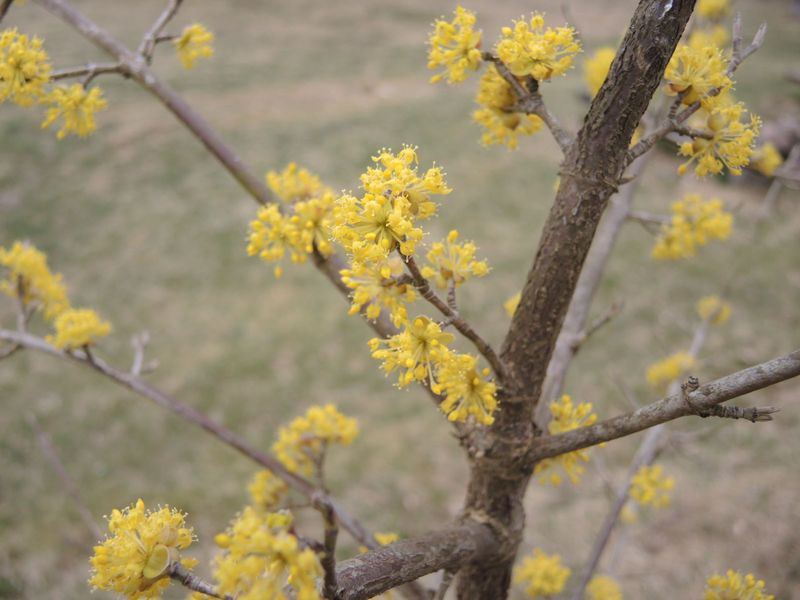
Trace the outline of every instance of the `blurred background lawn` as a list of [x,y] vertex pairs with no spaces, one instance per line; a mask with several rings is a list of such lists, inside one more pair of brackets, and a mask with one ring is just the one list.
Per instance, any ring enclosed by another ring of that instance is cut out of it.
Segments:
[[[315,403],[332,402],[359,419],[363,433],[353,446],[330,453],[331,486],[349,508],[375,530],[416,535],[451,518],[461,505],[467,475],[465,461],[444,420],[420,390],[398,391],[382,376],[366,345],[370,332],[313,266],[290,267],[278,282],[270,266],[245,256],[245,235],[256,206],[164,109],[129,81],[101,77],[109,102],[94,137],[57,142],[52,131],[39,131],[40,115],[6,104],[0,111],[0,245],[25,238],[49,254],[51,266],[66,276],[74,303],[94,307],[115,326],[97,353],[123,368],[131,359],[130,337],[143,329],[151,332],[150,356],[161,365],[148,379],[268,450],[279,425]],[[185,73],[168,47],[158,50],[155,69],[209,119],[259,174],[297,160],[337,189],[354,188],[371,154],[383,146],[418,145],[422,165],[443,164],[454,189],[429,229],[436,236],[454,227],[477,242],[494,271],[460,293],[462,310],[498,346],[509,323],[501,305],[524,281],[550,201],[560,159],[556,145],[542,132],[513,152],[479,146],[480,130],[469,121],[477,77],[459,87],[429,85],[424,45],[433,19],[455,7],[441,0],[390,2],[273,2],[187,2],[172,29],[199,20],[216,33],[216,56]],[[52,438],[96,518],[141,497],[150,505],[170,503],[188,512],[200,541],[196,553],[203,563],[213,554],[212,538],[243,505],[254,466],[216,441],[145,401],[84,370],[24,351],[0,365],[0,598],[84,598],[92,538],[37,445],[25,417],[34,413]],[[694,260],[659,264],[648,258],[653,237],[635,223],[625,228],[594,307],[597,315],[622,298],[626,309],[580,352],[565,388],[577,401],[592,401],[602,418],[631,408],[622,388],[644,403],[656,399],[643,380],[647,365],[688,346],[696,321],[694,302],[729,283],[734,317],[711,334],[698,375],[703,381],[795,349],[800,339],[800,222],[796,192],[785,190],[772,218],[754,236],[751,221],[767,188],[763,180],[678,180],[675,157],[661,152],[645,176],[636,206],[666,212],[670,201],[691,190],[718,195],[739,208],[733,240],[703,248]],[[751,396],[745,403],[776,404],[784,409],[771,424],[683,420],[670,426],[676,435],[661,461],[676,481],[673,505],[625,527],[625,541],[606,557],[629,598],[699,598],[706,575],[729,568],[755,572],[779,598],[800,598],[800,568],[799,383],[791,382]],[[524,551],[538,545],[578,571],[609,504],[607,483],[620,481],[639,435],[597,450],[581,485],[553,489],[533,483],[526,501],[529,525]],[[767,120],[797,109],[798,91],[782,75],[800,56],[800,36],[788,1],[738,2],[748,34],[764,19],[770,24],[766,44],[738,73],[736,94]],[[105,57],[35,5],[13,8],[6,24],[43,36],[58,68]],[[573,1],[570,8],[588,50],[617,42],[636,2]],[[80,0],[74,4],[133,47],[164,4],[159,0],[129,3]],[[488,45],[503,24],[535,8],[562,22],[558,1],[489,3],[472,1]],[[583,113],[582,57],[572,74],[544,87],[545,99],[571,128],[577,128]],[[12,303],[0,302],[0,324],[13,328]],[[343,536],[343,556],[357,548]]]

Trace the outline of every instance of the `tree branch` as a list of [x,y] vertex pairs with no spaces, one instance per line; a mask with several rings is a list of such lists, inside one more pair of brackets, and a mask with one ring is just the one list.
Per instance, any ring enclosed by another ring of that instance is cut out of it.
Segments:
[[634,411],[587,427],[556,435],[541,437],[533,442],[530,458],[536,461],[595,445],[632,434],[681,417],[695,414],[695,410],[710,410],[713,406],[800,375],[800,349],[791,353],[728,375],[702,386],[688,395],[691,405],[686,402],[681,394],[675,394]]
[[138,53],[144,57],[148,64],[150,64],[155,47],[161,33],[168,23],[175,15],[179,9],[183,0],[169,0],[164,10],[155,21],[151,27],[144,36],[137,50]]

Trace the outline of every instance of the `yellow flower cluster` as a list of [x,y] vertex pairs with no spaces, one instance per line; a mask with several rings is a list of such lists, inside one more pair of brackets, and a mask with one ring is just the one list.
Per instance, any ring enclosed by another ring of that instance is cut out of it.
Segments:
[[46,339],[57,348],[70,350],[92,345],[101,337],[108,335],[112,329],[110,323],[101,319],[93,309],[79,309],[69,308],[58,315],[54,321],[55,335],[49,335]]
[[16,29],[8,29],[0,32],[0,103],[9,100],[23,107],[30,106],[41,99],[45,93],[44,86],[49,82],[51,66],[47,54],[44,50],[42,40],[37,37],[30,38],[24,34],[19,34]]
[[584,78],[590,94],[593,98],[595,96],[604,82],[607,76],[616,53],[616,51],[613,47],[607,46],[601,48],[594,52],[592,56],[585,61],[584,66]]
[[510,85],[497,71],[494,65],[490,65],[481,78],[475,102],[481,107],[473,112],[473,120],[482,126],[485,130],[482,136],[482,143],[486,145],[501,144],[505,145],[510,149],[515,149],[518,145],[517,135],[530,135],[538,131],[542,126],[543,122],[537,115],[530,115],[509,111],[517,102],[516,96]]
[[17,241],[8,249],[0,247],[0,266],[8,268],[8,276],[0,282],[0,292],[12,297],[18,297],[19,293],[24,304],[36,302],[42,310],[46,319],[53,319],[69,307],[69,302],[61,274],[52,274],[48,267],[46,255],[29,244]]
[[540,548],[535,548],[531,557],[526,557],[514,571],[514,583],[525,585],[525,592],[528,597],[532,598],[553,596],[562,592],[571,573],[571,569],[561,564],[561,559],[559,555],[547,555]]
[[273,445],[272,449],[286,469],[294,473],[300,472],[307,476],[312,475],[329,444],[336,443],[346,446],[353,442],[358,433],[357,420],[343,416],[331,403],[324,406],[311,406],[304,416],[298,417],[279,429],[277,441]]
[[[297,538],[289,532],[293,519],[288,513],[266,513],[247,506],[236,518],[225,533],[216,536],[215,541],[224,551],[214,559],[213,570],[220,594],[228,594],[240,600],[262,600],[266,599],[285,600],[290,597],[299,600],[320,600],[315,581],[324,572],[316,555],[310,548],[301,549]],[[293,592],[287,594],[287,587]]]
[[668,506],[670,502],[670,497],[669,492],[674,488],[674,478],[663,476],[663,467],[660,465],[643,465],[637,472],[632,479],[629,493],[630,497],[642,506],[651,506],[654,508],[660,508]]
[[727,28],[722,25],[715,25],[708,28],[697,28],[690,33],[687,44],[696,51],[700,51],[704,48],[709,46],[721,48],[727,45],[730,40],[730,34]]
[[412,255],[424,234],[417,222],[430,218],[435,214],[437,206],[430,198],[430,194],[445,195],[452,191],[447,185],[440,167],[430,167],[421,177],[417,170],[418,158],[414,147],[406,146],[397,154],[385,149],[372,159],[376,166],[368,167],[366,173],[362,174],[361,181],[364,192],[360,198],[346,193],[338,199],[335,214],[336,225],[333,229],[333,238],[347,250],[353,264],[361,263],[368,264],[383,263],[396,248],[404,255]]
[[45,120],[41,123],[42,128],[47,128],[60,118],[63,118],[63,123],[57,134],[57,139],[63,139],[70,131],[81,137],[85,137],[96,130],[95,113],[106,108],[107,104],[99,87],[94,87],[87,91],[81,84],[75,83],[68,87],[60,86],[54,88],[46,98],[47,103],[54,105],[46,111]]
[[120,593],[133,600],[144,598],[158,598],[169,583],[168,568],[178,560],[186,568],[194,567],[195,559],[180,559],[180,552],[193,542],[192,529],[185,527],[185,515],[168,507],[162,507],[155,511],[147,511],[141,498],[136,504],[121,510],[113,510],[108,523],[110,535],[99,545],[94,547],[94,555],[89,561],[94,572],[88,582],[95,588]]
[[663,260],[672,260],[695,256],[696,248],[707,244],[710,239],[726,240],[730,237],[733,219],[732,214],[724,210],[721,200],[714,198],[705,201],[699,194],[689,194],[672,204],[672,216],[669,224],[663,225],[652,252],[652,258]]
[[493,413],[497,410],[496,385],[488,379],[490,372],[486,367],[479,373],[477,368],[478,358],[472,355],[447,352],[436,373],[437,383],[433,387],[434,391],[445,396],[445,400],[441,402],[440,408],[448,417],[450,421],[464,422],[471,416],[479,423],[490,426],[494,421]]
[[768,177],[772,177],[777,169],[782,165],[784,161],[782,155],[772,142],[767,142],[755,149],[751,158],[750,166],[757,171]]
[[502,31],[503,39],[498,43],[496,48],[498,56],[514,75],[518,77],[532,76],[536,80],[543,81],[565,73],[572,65],[574,55],[581,50],[574,27],[545,28],[544,16],[534,12],[529,22],[522,19],[514,22],[514,28],[504,27]]
[[690,371],[698,367],[698,362],[693,356],[686,352],[681,351],[673,354],[659,362],[653,364],[647,369],[646,376],[647,382],[653,387],[663,392],[669,384]]
[[518,292],[510,297],[504,302],[503,307],[505,311],[509,317],[513,317],[516,311],[521,300],[521,292]]
[[484,261],[478,261],[474,259],[477,248],[473,242],[466,242],[462,244],[456,243],[459,234],[457,230],[451,230],[444,242],[437,242],[432,244],[431,249],[427,254],[427,259],[430,264],[423,267],[422,272],[423,276],[434,281],[438,288],[446,289],[451,281],[457,287],[472,277],[482,277],[489,273],[488,263]]
[[248,490],[253,504],[256,508],[268,511],[273,511],[278,508],[280,504],[288,492],[288,487],[286,483],[273,474],[271,470],[265,469],[256,473],[248,486]]
[[454,339],[453,335],[442,331],[439,324],[423,316],[419,316],[405,326],[400,333],[387,339],[373,338],[369,343],[373,358],[383,362],[382,367],[387,375],[399,370],[398,386],[402,388],[415,381],[426,382],[433,387],[437,368],[447,360],[448,346]]
[[[288,253],[293,263],[303,263],[315,249],[324,256],[330,256],[334,250],[330,241],[335,196],[331,189],[322,185],[317,177],[305,169],[299,169],[295,163],[290,163],[282,173],[270,171],[267,175],[267,184],[272,190],[287,206],[268,205],[260,208],[256,219],[251,222],[248,238],[247,253],[251,256],[257,255],[263,260],[269,262],[281,261]],[[284,271],[279,264],[274,270],[275,276],[280,277]]]
[[600,575],[595,575],[590,581],[586,588],[587,600],[623,600],[623,596],[620,587],[614,579],[608,576]]
[[184,28],[180,36],[173,42],[180,61],[185,69],[192,69],[196,60],[200,58],[208,58],[213,56],[214,51],[211,45],[214,40],[214,34],[200,24],[196,23]]
[[[534,475],[538,475],[541,483],[549,483],[558,487],[562,482],[562,476],[555,467],[559,467],[573,484],[578,484],[581,476],[585,470],[582,464],[589,461],[589,449],[582,449],[542,460],[535,466]],[[597,421],[597,415],[592,412],[593,407],[591,403],[580,403],[575,407],[569,395],[564,395],[560,400],[554,401],[550,404],[552,418],[548,426],[549,434],[557,434],[588,426]]]
[[725,17],[728,13],[730,9],[730,0],[698,0],[696,7],[696,11],[699,17],[711,20],[717,20]]
[[765,581],[756,579],[751,573],[743,576],[738,572],[728,569],[726,576],[714,575],[707,580],[707,585],[704,596],[704,600],[774,600],[774,595],[765,593]]
[[434,30],[429,37],[428,69],[435,69],[443,67],[444,71],[431,77],[431,83],[436,83],[446,78],[447,82],[452,84],[464,81],[468,75],[468,71],[476,71],[480,64],[481,54],[479,50],[481,39],[481,32],[473,30],[477,19],[474,13],[457,5],[452,23],[439,18],[434,23]]
[[732,86],[732,82],[726,74],[727,62],[721,50],[715,46],[697,46],[689,44],[680,44],[676,49],[666,69],[664,76],[667,82],[665,93],[670,96],[682,94],[681,100],[683,104],[690,105],[699,101],[706,109],[711,106]]
[[372,264],[355,263],[351,269],[344,269],[340,271],[342,281],[351,291],[351,307],[348,314],[357,314],[366,306],[365,313],[367,318],[373,320],[378,318],[382,308],[388,311],[395,326],[400,327],[407,323],[408,319],[406,304],[414,301],[417,297],[415,288],[407,280],[400,280],[405,271],[402,260],[399,256],[394,255],[383,261]]
[[695,137],[692,141],[681,144],[679,154],[690,158],[678,168],[679,174],[684,174],[691,163],[697,160],[695,172],[698,176],[702,177],[708,174],[720,174],[725,166],[734,175],[741,175],[742,168],[748,165],[753,154],[755,142],[761,128],[761,119],[752,113],[747,121],[743,120],[746,110],[742,103],[721,104],[712,106],[702,136]]
[[701,319],[706,320],[710,319],[713,324],[722,324],[728,320],[732,312],[731,305],[717,296],[712,295],[701,298],[698,302],[696,308]]

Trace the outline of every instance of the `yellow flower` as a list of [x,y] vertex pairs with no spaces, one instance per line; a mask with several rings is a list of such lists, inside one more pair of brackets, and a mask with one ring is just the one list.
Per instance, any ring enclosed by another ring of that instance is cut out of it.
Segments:
[[333,238],[342,245],[351,257],[351,262],[382,263],[396,248],[405,255],[412,255],[424,234],[417,222],[431,217],[435,214],[437,206],[430,198],[430,194],[445,195],[452,191],[447,185],[440,167],[432,167],[420,176],[417,170],[418,161],[415,148],[407,146],[397,153],[384,149],[372,159],[376,166],[368,168],[361,178],[364,193],[360,198],[349,194],[342,195],[338,200],[334,215],[336,224],[332,229]]
[[319,177],[305,168],[298,167],[297,163],[291,162],[285,167],[284,171],[280,173],[270,170],[266,176],[266,182],[271,191],[282,201],[288,203],[307,200],[318,197],[331,190],[322,184]]
[[388,310],[395,326],[400,327],[407,323],[407,304],[415,300],[417,291],[409,282],[399,280],[404,272],[403,260],[398,256],[392,256],[374,264],[354,263],[351,269],[343,269],[340,273],[344,284],[351,290],[351,306],[349,314],[358,314],[366,305],[366,318],[373,320],[378,318],[382,309]]
[[445,241],[433,243],[431,249],[427,254],[427,259],[430,264],[422,268],[422,276],[434,281],[437,287],[444,289],[448,288],[451,281],[457,287],[472,277],[483,277],[490,271],[486,261],[476,261],[474,258],[477,248],[473,242],[467,242],[460,244],[456,243],[458,236],[458,230],[451,230]]
[[623,596],[620,588],[616,581],[610,577],[602,575],[595,575],[590,581],[586,589],[587,600],[623,600]]
[[439,324],[426,317],[420,316],[411,323],[406,324],[402,332],[387,339],[374,338],[369,342],[373,358],[383,361],[383,369],[388,374],[399,368],[398,386],[403,388],[414,381],[427,382],[433,386],[436,369],[446,358],[447,345],[453,341],[454,335],[442,332]]
[[472,355],[447,352],[443,356],[436,372],[437,383],[433,387],[434,391],[445,396],[445,400],[441,402],[440,408],[448,417],[450,421],[464,422],[472,415],[479,424],[490,425],[494,422],[494,413],[497,409],[496,386],[493,382],[486,380],[490,373],[489,369],[485,368],[479,373],[477,368],[478,358]]
[[767,142],[756,148],[752,156],[750,166],[764,175],[768,177],[772,177],[777,169],[782,165],[784,161],[782,155],[772,142]]
[[696,51],[701,51],[703,48],[711,46],[721,48],[727,45],[730,40],[730,34],[728,28],[722,25],[715,25],[709,28],[698,28],[692,31],[688,40],[688,45]]
[[438,18],[434,23],[434,30],[429,37],[428,69],[436,69],[444,66],[444,71],[431,77],[431,83],[435,83],[445,78],[449,84],[461,82],[467,78],[468,70],[475,71],[480,64],[481,56],[479,49],[481,38],[481,31],[474,31],[476,18],[474,13],[457,5],[452,23]]
[[305,415],[294,419],[286,426],[279,428],[278,437],[272,448],[277,457],[286,469],[294,473],[300,472],[308,476],[313,474],[315,466],[322,457],[325,450],[329,444],[336,443],[346,446],[353,442],[358,433],[358,425],[355,419],[346,417],[337,411],[334,405],[328,404],[324,406],[311,406]]
[[690,371],[698,367],[698,361],[687,352],[676,352],[665,359],[653,364],[647,369],[646,378],[648,383],[655,388],[661,391],[665,391],[668,385]]
[[26,305],[33,302],[37,303],[42,310],[46,319],[53,319],[69,307],[69,302],[61,274],[52,274],[48,268],[46,255],[31,245],[16,240],[10,249],[0,247],[0,265],[9,269],[6,279],[0,281],[0,292],[15,298],[22,292],[21,299]]
[[531,598],[552,596],[563,591],[565,584],[571,573],[571,569],[561,564],[560,555],[547,555],[540,548],[535,548],[531,557],[524,558],[520,565],[514,571],[514,583],[525,585],[525,593]]
[[266,513],[247,506],[236,518],[225,533],[215,537],[215,541],[224,551],[214,559],[213,569],[220,593],[234,596],[239,600],[285,599],[287,587],[293,591],[289,596],[301,600],[320,600],[315,581],[322,575],[323,571],[316,554],[309,548],[301,549],[298,539],[288,531],[292,524],[292,516],[286,513]]
[[707,244],[710,239],[726,240],[730,237],[733,220],[732,214],[724,210],[721,200],[714,198],[705,201],[697,194],[689,194],[680,200],[673,203],[670,223],[663,225],[652,251],[653,258],[663,260],[672,260],[695,256],[696,248]]
[[47,128],[60,118],[64,121],[57,134],[57,139],[63,139],[70,131],[81,137],[85,137],[96,130],[95,113],[106,108],[107,104],[99,87],[94,87],[88,91],[80,84],[76,83],[67,88],[63,86],[56,87],[43,99],[43,103],[54,105],[46,111],[45,118],[41,125],[42,128]]
[[506,27],[502,29],[503,38],[497,45],[497,55],[515,76],[522,77],[530,75],[536,80],[543,81],[565,73],[571,66],[575,54],[581,51],[574,27],[545,28],[543,15],[534,12],[529,22],[522,20],[514,21],[514,28]]
[[725,17],[728,13],[730,9],[730,0],[698,0],[696,7],[697,14],[701,17],[712,20],[717,20]]
[[663,476],[663,469],[661,465],[653,465],[651,466],[643,465],[634,476],[632,479],[629,493],[630,497],[643,506],[651,506],[654,508],[660,508],[668,506],[670,502],[670,497],[669,492],[674,488],[674,482],[673,478]]
[[178,56],[184,68],[188,70],[193,68],[195,60],[199,58],[208,58],[213,56],[214,52],[211,45],[214,40],[214,34],[208,30],[201,24],[196,23],[189,26],[185,27],[180,36],[173,42],[175,46]]
[[707,580],[707,585],[704,596],[704,600],[774,600],[775,596],[765,593],[765,581],[756,579],[751,573],[743,576],[739,572],[728,570],[725,577],[718,575],[714,575]]
[[709,174],[720,174],[725,166],[734,175],[741,175],[741,169],[747,166],[753,153],[755,141],[760,131],[761,121],[758,116],[750,114],[749,122],[743,122],[742,118],[746,110],[741,102],[736,104],[712,106],[704,132],[704,137],[696,137],[693,141],[681,144],[679,154],[690,158],[678,168],[678,174],[684,174],[692,162],[698,160],[694,173],[701,177]]
[[518,292],[510,297],[504,302],[503,307],[505,311],[509,317],[513,317],[517,309],[521,299],[521,292]]
[[373,537],[378,543],[383,546],[391,544],[399,540],[400,536],[396,533],[392,532],[380,533],[382,532],[376,532]]
[[473,112],[473,120],[482,126],[485,130],[482,136],[483,145],[504,144],[510,149],[515,149],[518,144],[517,135],[530,135],[541,129],[543,122],[537,115],[529,115],[508,111],[513,107],[517,100],[516,96],[510,85],[497,71],[494,65],[490,65],[481,78],[476,98],[476,102],[481,108]]
[[69,308],[58,315],[54,320],[55,335],[48,335],[46,339],[57,348],[70,350],[87,346],[94,345],[98,338],[108,335],[111,330],[111,325],[106,321],[101,320],[97,313],[91,309],[79,309]]
[[114,508],[108,522],[110,535],[99,545],[94,547],[94,556],[89,560],[94,573],[88,582],[95,588],[120,593],[133,600],[144,598],[159,598],[164,589],[169,585],[168,568],[177,561],[189,569],[195,561],[191,559],[180,559],[180,552],[193,542],[192,529],[185,527],[185,514],[164,506],[155,511],[146,511],[144,503],[140,498],[136,504],[120,511]]
[[19,105],[25,107],[32,105],[44,94],[44,87],[49,81],[51,67],[47,53],[42,48],[42,40],[37,37],[30,39],[27,35],[19,34],[16,29],[6,29],[0,33],[0,103],[10,100]]
[[616,49],[609,46],[598,49],[584,64],[584,78],[592,98],[596,95],[606,78],[616,53]]
[[287,484],[277,477],[267,468],[256,473],[248,487],[251,499],[254,506],[260,509],[271,511],[275,510],[284,498],[288,492],[288,488]]
[[[729,89],[733,83],[726,74],[727,62],[721,50],[715,46],[696,47],[689,44],[680,44],[676,49],[666,69],[664,77],[667,81],[667,85],[664,91],[668,95],[673,96],[682,93],[682,104],[690,105],[698,101],[705,107],[713,105],[719,96]],[[714,95],[709,94],[715,90],[719,92]]]
[[711,296],[701,297],[696,306],[698,314],[702,319],[706,320],[711,319],[712,324],[722,324],[728,320],[732,312],[730,304],[726,302],[717,296]]
[[[578,450],[540,461],[534,469],[534,475],[539,475],[540,483],[549,483],[558,487],[562,482],[562,475],[553,467],[559,467],[573,484],[578,484],[581,476],[585,470],[582,464],[589,461],[589,449]],[[564,395],[561,399],[550,404],[552,418],[548,426],[549,434],[557,434],[588,426],[597,421],[597,415],[592,413],[593,407],[591,403],[581,403],[574,407],[570,396]]]

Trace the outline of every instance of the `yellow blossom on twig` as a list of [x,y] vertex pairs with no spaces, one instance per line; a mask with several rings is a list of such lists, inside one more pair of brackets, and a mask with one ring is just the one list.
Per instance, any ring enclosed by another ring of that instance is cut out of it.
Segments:
[[324,573],[316,555],[310,548],[302,549],[298,540],[290,531],[292,516],[287,513],[265,513],[248,506],[236,518],[225,533],[216,536],[215,541],[224,551],[214,559],[213,569],[220,593],[233,596],[240,600],[284,599],[287,588],[292,590],[290,597],[296,597],[300,600],[320,600],[315,581]]
[[730,304],[717,296],[712,295],[701,298],[698,302],[696,307],[698,314],[702,319],[706,320],[711,319],[712,324],[722,324],[728,320],[732,311]]
[[535,12],[529,21],[522,19],[514,21],[514,27],[503,27],[502,32],[503,38],[497,45],[497,55],[515,76],[522,77],[529,75],[540,82],[565,73],[572,65],[574,55],[582,50],[577,40],[575,28],[569,27],[545,28],[544,15]]
[[433,387],[434,391],[445,396],[439,407],[447,416],[450,421],[465,422],[471,415],[479,423],[490,426],[494,421],[493,413],[497,410],[496,385],[487,379],[490,374],[489,368],[485,368],[479,372],[477,366],[478,360],[476,356],[446,352],[440,361],[436,373],[436,383]]
[[776,171],[784,162],[783,157],[775,145],[770,142],[767,142],[755,149],[751,158],[750,167],[768,177],[772,177]]
[[31,106],[44,95],[44,87],[49,81],[51,67],[48,56],[44,50],[42,40],[37,37],[30,38],[24,34],[19,34],[16,29],[7,29],[0,32],[0,103],[9,100],[23,107]]
[[660,391],[664,392],[670,383],[698,367],[698,363],[696,359],[687,352],[677,352],[662,360],[648,367],[646,375],[647,382],[652,386]]
[[266,176],[266,182],[271,191],[281,200],[286,203],[302,201],[321,196],[331,189],[322,184],[319,177],[305,168],[299,167],[296,163],[290,162],[281,173],[270,170]]
[[531,557],[524,558],[514,571],[514,583],[524,585],[526,595],[531,598],[548,597],[562,592],[571,573],[571,569],[561,564],[560,555],[547,555],[540,548],[535,548]]
[[331,403],[324,406],[311,406],[305,415],[294,419],[288,425],[280,427],[277,440],[272,448],[277,457],[286,469],[294,473],[300,472],[307,476],[312,475],[324,456],[324,452],[329,444],[336,443],[346,446],[353,442],[358,433],[357,420],[342,415]]
[[57,348],[70,350],[92,345],[100,338],[110,334],[111,326],[109,322],[102,320],[94,310],[69,308],[58,315],[54,320],[55,335],[48,335],[46,339]]
[[586,588],[587,600],[623,600],[623,596],[620,587],[614,579],[608,576],[602,575],[594,575]]
[[248,486],[248,490],[253,504],[256,508],[268,511],[273,511],[277,508],[288,492],[288,488],[287,484],[276,476],[268,469],[264,469],[256,473]]
[[663,75],[667,82],[665,93],[671,96],[682,94],[682,104],[690,105],[700,101],[703,106],[707,108],[717,102],[719,97],[732,86],[732,82],[726,73],[727,63],[722,51],[718,47],[710,46],[699,47],[689,44],[680,44],[676,49]]
[[47,109],[45,118],[41,125],[42,128],[47,128],[60,118],[63,118],[63,123],[57,134],[57,139],[63,139],[68,133],[74,133],[80,137],[85,137],[96,130],[95,113],[106,108],[107,104],[99,87],[93,87],[88,91],[80,84],[76,83],[68,87],[60,86],[53,89],[42,101],[53,106]]
[[94,547],[94,554],[90,561],[94,573],[88,582],[96,588],[121,593],[131,600],[157,598],[169,584],[168,570],[173,563],[180,562],[185,568],[190,568],[197,562],[192,559],[181,559],[179,551],[185,549],[193,542],[192,529],[185,527],[185,515],[175,509],[161,507],[155,511],[146,511],[144,503],[140,498],[136,504],[120,511],[115,508],[108,520],[110,536],[99,545]]
[[411,283],[402,279],[405,269],[401,258],[395,255],[374,264],[355,263],[350,269],[341,270],[342,281],[351,291],[351,306],[349,314],[357,314],[366,306],[365,314],[368,319],[375,320],[380,316],[381,308],[389,311],[393,324],[397,327],[401,327],[408,322],[407,304],[416,299],[416,291]]
[[[534,469],[534,475],[538,475],[541,483],[549,483],[558,487],[562,482],[562,476],[557,467],[568,477],[573,484],[578,484],[581,476],[585,470],[582,464],[589,461],[589,449],[582,449],[541,460]],[[563,395],[561,399],[551,402],[550,407],[552,418],[548,425],[549,434],[557,434],[588,426],[597,421],[597,415],[592,412],[593,408],[592,403],[580,403],[576,406],[572,404],[571,396]]]
[[637,472],[632,479],[629,494],[631,498],[643,506],[651,506],[654,508],[660,508],[668,506],[670,502],[670,497],[669,492],[674,488],[674,478],[663,476],[663,469],[661,465],[643,465]]
[[775,596],[765,593],[765,581],[756,579],[752,574],[743,575],[736,571],[728,570],[726,576],[714,575],[707,580],[707,585],[704,596],[704,600],[774,600]]
[[431,83],[435,83],[445,79],[451,84],[464,81],[467,77],[469,71],[475,71],[479,67],[481,58],[480,50],[481,32],[474,30],[476,18],[474,13],[457,5],[452,23],[438,18],[434,23],[434,30],[429,37],[428,69],[435,69],[443,67],[444,71],[431,77]]
[[447,289],[451,281],[457,287],[472,277],[482,277],[489,273],[488,263],[482,260],[478,261],[474,259],[477,248],[473,242],[456,243],[458,236],[458,230],[451,230],[445,241],[432,243],[431,249],[427,254],[427,259],[430,264],[423,267],[421,272],[424,277],[430,279],[441,289]]
[[0,292],[12,297],[19,297],[25,305],[34,302],[42,309],[45,319],[53,319],[69,307],[69,302],[61,274],[53,274],[48,268],[46,255],[31,245],[16,240],[9,250],[0,246],[0,265],[8,269],[7,277],[0,281]]
[[185,69],[192,69],[196,60],[200,58],[210,58],[214,53],[212,45],[214,38],[214,34],[200,24],[196,23],[184,28],[180,36],[174,40],[175,49],[182,64]]
[[510,111],[518,100],[511,86],[498,72],[494,65],[490,63],[480,80],[475,102],[481,107],[473,112],[473,120],[482,126],[485,130],[482,136],[482,143],[486,145],[501,144],[505,145],[510,149],[515,149],[518,145],[517,135],[530,135],[538,131],[542,126],[543,122],[539,116]]
[[672,216],[669,224],[663,225],[652,251],[653,258],[663,260],[672,260],[694,256],[697,247],[705,245],[712,239],[725,240],[730,237],[733,219],[732,214],[724,210],[721,200],[714,198],[704,200],[699,194],[689,194],[672,204]]
[[709,28],[697,28],[690,33],[687,44],[696,51],[699,51],[706,47],[712,46],[713,47],[722,48],[727,45],[730,40],[730,34],[728,28],[722,25],[715,25]]
[[612,47],[606,46],[595,51],[584,63],[584,78],[591,96],[594,97],[597,93],[605,80],[608,74],[611,65],[616,54],[616,50]]
[[696,7],[697,14],[701,17],[712,20],[718,20],[725,17],[728,13],[730,9],[730,0],[698,0]]

